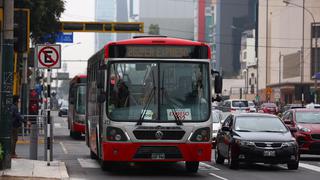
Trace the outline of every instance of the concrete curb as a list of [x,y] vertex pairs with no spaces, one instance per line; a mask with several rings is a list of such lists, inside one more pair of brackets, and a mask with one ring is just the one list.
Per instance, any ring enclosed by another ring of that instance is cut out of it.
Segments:
[[24,159],[12,159],[12,164],[11,169],[3,170],[5,171],[0,171],[0,179],[4,178],[13,179],[11,178],[32,179],[63,179],[61,180],[69,179],[69,175],[68,175],[65,163],[60,161],[52,161],[48,167],[46,161],[40,161]]

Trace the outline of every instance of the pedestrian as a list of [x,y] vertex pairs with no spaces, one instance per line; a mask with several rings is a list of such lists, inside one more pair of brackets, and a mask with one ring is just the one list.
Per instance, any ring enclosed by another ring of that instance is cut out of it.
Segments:
[[25,121],[21,115],[18,109],[18,105],[19,97],[17,96],[13,96],[13,103],[10,108],[11,114],[12,124],[11,141],[11,157],[13,158],[17,158],[16,149],[16,145],[18,138],[18,131],[21,126],[22,123],[25,122]]

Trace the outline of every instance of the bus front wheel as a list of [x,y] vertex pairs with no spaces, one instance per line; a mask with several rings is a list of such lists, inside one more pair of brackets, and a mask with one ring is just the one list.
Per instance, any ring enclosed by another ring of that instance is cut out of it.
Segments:
[[191,162],[187,161],[185,164],[186,166],[186,170],[191,173],[196,173],[198,170],[199,166],[199,162]]
[[107,161],[101,160],[101,167],[103,171],[108,171],[112,170],[112,162],[111,161]]

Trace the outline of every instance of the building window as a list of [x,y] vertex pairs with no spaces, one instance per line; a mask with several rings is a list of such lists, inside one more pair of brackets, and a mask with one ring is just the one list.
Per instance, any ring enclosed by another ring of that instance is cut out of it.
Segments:
[[247,59],[247,52],[244,52],[243,54],[243,58],[244,60]]

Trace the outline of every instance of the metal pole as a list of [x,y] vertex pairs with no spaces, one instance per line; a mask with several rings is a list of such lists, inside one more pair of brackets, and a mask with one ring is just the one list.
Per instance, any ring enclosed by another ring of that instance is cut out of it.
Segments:
[[283,55],[282,56],[281,51],[279,51],[279,84],[280,98],[279,97],[278,103],[281,104],[281,72],[282,74],[281,67],[281,59]]
[[29,158],[33,160],[37,160],[38,148],[38,125],[37,121],[38,117],[35,117],[36,121],[32,121],[31,127],[30,138],[30,143],[29,154]]
[[317,79],[316,75],[318,70],[318,51],[317,53],[318,49],[318,38],[317,25],[315,21],[314,20],[315,32],[315,53],[314,57],[315,61],[315,83],[314,81],[315,85],[314,83],[315,89],[315,97],[314,101],[316,101],[313,103],[317,104],[317,94],[318,96],[317,89]]
[[0,116],[1,114],[0,121],[0,142],[3,148],[4,153],[3,158],[0,162],[0,170],[5,169],[11,168],[11,156],[10,158],[11,150],[11,134],[12,128],[11,123],[10,108],[7,108],[12,105],[13,83],[13,70],[14,52],[13,48],[14,40],[13,42],[14,36],[13,30],[14,18],[14,0],[3,0],[2,6],[4,11],[3,20],[3,29],[1,28],[2,33],[3,31],[3,38],[1,44],[1,48],[2,48],[1,52],[0,63],[1,70],[0,74],[1,78],[0,101]]
[[52,147],[51,136],[51,118],[50,114],[51,104],[50,100],[51,102],[50,96],[51,98],[51,69],[48,69],[47,72],[47,125],[46,129],[47,133],[46,141],[47,145],[46,148],[47,146],[46,152],[47,166],[50,166],[51,156],[52,158],[51,151]]

